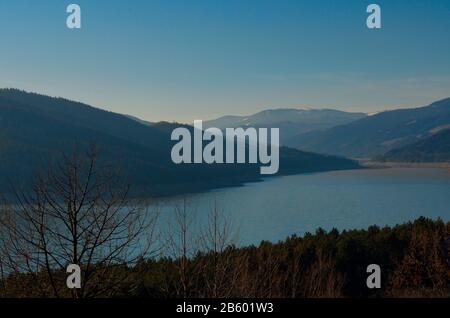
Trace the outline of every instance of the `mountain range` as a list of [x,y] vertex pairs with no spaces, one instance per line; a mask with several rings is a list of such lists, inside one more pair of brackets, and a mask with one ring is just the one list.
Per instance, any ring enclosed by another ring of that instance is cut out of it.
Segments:
[[[240,184],[244,182],[260,180],[259,166],[247,164],[177,165],[171,161],[170,151],[174,143],[170,139],[171,131],[181,124],[163,122],[157,123],[146,122],[124,115],[103,110],[81,103],[13,89],[0,89],[0,192],[7,192],[11,184],[25,188],[29,186],[37,172],[48,167],[49,163],[58,161],[63,153],[77,151],[82,153],[94,142],[98,149],[100,163],[119,170],[133,186],[148,195],[162,195],[211,189],[217,187]],[[335,156],[321,155],[283,147],[280,151],[280,174],[291,174],[305,172],[358,168],[358,164],[351,160]]]
[[[448,135],[433,137],[437,133],[450,129],[450,97],[423,107],[386,111],[359,119],[346,124],[336,126],[329,129],[312,131],[291,137],[284,145],[304,150],[356,158],[378,158],[383,155],[396,153],[395,149],[399,149],[411,145],[410,151],[414,148],[416,153],[420,150],[430,149],[431,145]],[[432,138],[429,142],[426,138]],[[415,161],[414,157],[409,159]]]
[[400,148],[394,149],[376,159],[383,161],[398,162],[450,162],[450,129],[446,129],[435,134],[429,137]]
[[295,136],[308,132],[328,129],[340,125],[346,124],[359,119],[364,118],[368,115],[364,113],[355,113],[347,112],[331,109],[312,109],[306,108],[298,109],[288,108],[286,109],[273,109],[265,110],[249,116],[234,116],[230,115],[221,117],[216,119],[203,122],[203,128],[215,127],[220,129],[242,127],[251,127],[258,128],[262,127],[271,128],[280,128],[280,141],[283,145],[289,140]]
[[[61,158],[61,153],[82,152],[95,143],[101,155],[100,162],[121,171],[126,179],[138,189],[152,195],[161,195],[197,191],[260,180],[259,166],[246,164],[222,165],[176,165],[171,161],[170,152],[174,142],[169,138],[173,129],[182,126],[192,130],[191,126],[177,123],[145,121],[136,117],[110,112],[74,101],[11,89],[0,89],[0,192],[9,191],[11,184],[27,187],[36,173]],[[320,171],[359,168],[357,162],[343,157],[364,158],[386,161],[406,161],[411,162],[450,161],[450,97],[423,107],[386,111],[371,115],[360,113],[350,113],[329,109],[273,109],[260,112],[250,116],[226,116],[202,123],[204,128],[213,127],[221,128],[252,127],[279,128],[283,146],[280,150],[280,175]]]

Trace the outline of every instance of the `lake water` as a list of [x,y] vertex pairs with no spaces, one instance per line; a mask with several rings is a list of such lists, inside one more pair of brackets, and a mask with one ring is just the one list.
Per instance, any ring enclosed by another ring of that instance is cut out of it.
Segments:
[[366,228],[371,225],[393,225],[416,219],[420,216],[435,218],[439,217],[446,221],[450,221],[450,171],[446,169],[422,168],[393,168],[389,169],[370,169],[319,173],[271,178],[261,182],[247,184],[241,187],[219,189],[210,192],[165,199],[159,203],[163,222],[173,218],[175,206],[182,204],[185,198],[190,211],[194,211],[198,224],[204,224],[211,209],[215,203],[225,213],[238,231],[238,245],[258,244],[262,240],[279,241],[293,234],[303,234],[307,232],[313,232],[319,227],[329,230],[333,228],[341,229],[353,229]]

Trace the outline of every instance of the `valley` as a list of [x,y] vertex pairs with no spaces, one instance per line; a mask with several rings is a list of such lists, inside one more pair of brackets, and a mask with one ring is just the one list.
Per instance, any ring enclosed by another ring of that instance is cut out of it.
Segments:
[[[12,89],[1,89],[0,94],[0,141],[2,145],[2,151],[0,155],[0,192],[11,191],[11,179],[17,187],[27,188],[39,172],[45,171],[49,163],[58,161],[63,153],[84,152],[94,144],[98,151],[101,165],[109,166],[113,171],[120,171],[133,186],[134,195],[147,196],[160,196],[201,191],[228,186],[239,185],[245,182],[261,180],[259,167],[251,164],[227,165],[216,164],[198,165],[178,165],[172,162],[171,149],[176,142],[171,140],[171,132],[180,126],[193,130],[192,126],[166,122],[151,124],[139,122],[127,116],[107,111],[77,102]],[[280,169],[276,175],[285,175],[309,172],[360,168],[355,161],[336,156],[322,155],[281,146],[279,156]]]

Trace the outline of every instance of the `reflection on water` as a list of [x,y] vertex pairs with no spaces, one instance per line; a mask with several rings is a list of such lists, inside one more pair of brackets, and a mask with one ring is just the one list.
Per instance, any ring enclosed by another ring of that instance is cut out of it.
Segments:
[[207,214],[216,203],[228,216],[239,230],[239,244],[256,244],[263,240],[276,241],[281,240],[292,234],[302,234],[306,232],[313,232],[319,227],[326,229],[346,229],[365,228],[370,225],[393,225],[414,219],[420,216],[450,220],[450,172],[445,169],[423,168],[394,168],[390,169],[374,169],[328,172],[271,178],[263,182],[251,183],[241,187],[228,188],[182,197],[174,197],[160,201],[161,219],[165,225],[173,216],[174,206],[181,204],[186,197],[190,209],[194,210],[199,224],[206,222]]

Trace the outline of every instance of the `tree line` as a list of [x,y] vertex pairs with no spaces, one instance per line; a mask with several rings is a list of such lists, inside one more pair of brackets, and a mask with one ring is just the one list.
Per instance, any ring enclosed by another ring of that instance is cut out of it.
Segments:
[[[422,218],[410,223],[384,228],[373,226],[365,230],[340,231],[319,229],[314,233],[290,237],[278,243],[262,242],[257,246],[237,247],[238,232],[219,206],[212,207],[206,223],[199,229],[194,227],[195,215],[185,203],[177,207],[167,235],[160,235],[158,231],[158,212],[148,200],[128,199],[129,187],[119,174],[106,166],[99,166],[97,152],[93,149],[82,155],[65,155],[60,162],[37,176],[31,191],[14,189],[15,202],[4,200],[0,207],[0,297],[51,297],[62,298],[115,297],[146,297],[163,298],[210,297],[217,298],[238,297],[259,298],[284,297],[450,297],[450,223]],[[366,285],[366,269],[369,264],[378,264],[382,270],[382,289],[368,289]],[[79,264],[82,284],[80,289],[68,289],[66,285],[66,269],[69,264]]]

